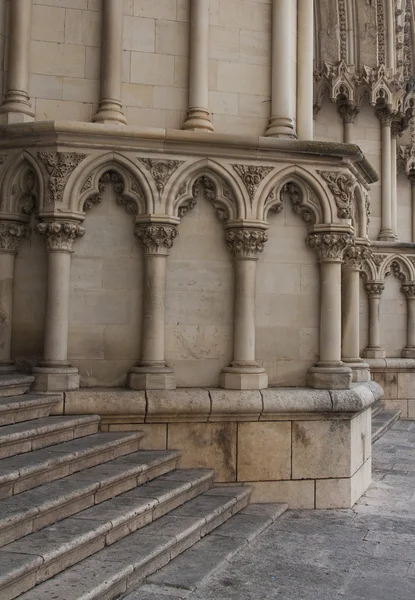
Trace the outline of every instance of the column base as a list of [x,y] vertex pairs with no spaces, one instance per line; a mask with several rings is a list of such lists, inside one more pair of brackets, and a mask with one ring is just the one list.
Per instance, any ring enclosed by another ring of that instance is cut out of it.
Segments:
[[105,100],[100,103],[100,107],[93,120],[98,123],[107,124],[122,125],[126,125],[126,118],[122,111],[122,106],[119,102],[112,100]]
[[29,122],[33,122],[35,117],[34,111],[32,109],[29,97],[27,93],[19,90],[9,90],[6,95],[6,99],[0,109],[0,124],[13,124]]
[[382,229],[379,234],[378,239],[380,241],[396,241],[396,237],[394,233],[391,229]]
[[381,347],[367,347],[363,352],[363,356],[366,358],[385,358],[386,356],[385,349]]
[[7,374],[12,374],[18,372],[19,370],[15,363],[11,362],[9,363],[0,363],[0,375]]
[[257,390],[266,389],[268,386],[268,376],[264,369],[260,367],[225,367],[220,374],[220,387],[224,389],[243,390]]
[[133,367],[128,375],[128,386],[130,389],[141,390],[172,390],[176,389],[176,383],[174,370],[167,367]]
[[202,131],[213,132],[214,128],[210,117],[210,113],[205,109],[196,107],[189,109],[185,123],[183,125],[183,129],[185,130]]
[[35,381],[32,387],[33,391],[49,392],[66,391],[77,390],[80,386],[80,376],[77,368],[71,367],[53,367],[41,366],[39,367],[34,367],[32,372],[35,377]]
[[402,351],[401,356],[403,357],[401,358],[406,358],[415,359],[415,347],[405,347]]
[[343,361],[346,367],[351,368],[352,372],[352,382],[361,382],[370,381],[371,379],[370,373],[370,369],[369,365],[360,359],[352,360],[348,360],[344,359]]
[[265,133],[265,136],[270,137],[279,137],[293,139],[297,139],[295,128],[295,124],[293,119],[290,118],[272,117],[271,116],[268,127]]
[[307,386],[316,389],[330,389],[334,390],[343,389],[348,389],[351,387],[352,379],[352,368],[341,363],[337,366],[317,366],[309,368],[307,375]]

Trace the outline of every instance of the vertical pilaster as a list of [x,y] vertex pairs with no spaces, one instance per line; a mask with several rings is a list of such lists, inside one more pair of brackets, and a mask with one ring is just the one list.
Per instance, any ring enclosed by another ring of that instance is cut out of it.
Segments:
[[209,76],[208,65],[209,67],[209,0],[190,0],[190,38],[189,61],[189,81],[188,114],[182,129],[192,130],[213,131],[213,127],[209,110],[208,86]]
[[407,342],[406,347],[402,351],[402,357],[407,358],[415,358],[415,284],[404,284],[401,289],[405,296],[407,300]]
[[395,239],[398,239],[398,210],[397,187],[397,137],[403,133],[403,129],[401,119],[393,120],[391,126],[391,212],[392,228]]
[[320,354],[319,361],[316,366],[309,369],[307,382],[310,387],[325,389],[348,389],[352,380],[352,370],[343,364],[341,356],[341,268],[344,251],[354,242],[351,233],[335,232],[312,232],[308,238],[308,246],[316,250],[320,265]]
[[365,283],[365,287],[369,300],[369,342],[367,347],[364,352],[364,356],[367,358],[385,358],[385,349],[381,346],[380,323],[380,301],[382,293],[384,289],[384,282],[373,281]]
[[313,78],[314,52],[314,0],[298,0],[298,12],[297,23],[298,27],[297,44],[297,81],[298,85],[297,98],[297,131],[298,139],[305,140],[313,140],[313,94],[314,82]]
[[29,86],[29,76],[31,29],[32,0],[13,0],[9,4],[8,56],[7,61],[7,84],[4,103],[0,109],[0,120],[7,123],[15,123],[33,121],[35,116],[31,106],[28,90]]
[[297,2],[291,0],[273,0],[272,5],[272,61],[271,116],[265,136],[292,138],[296,138],[296,93],[295,95],[297,68],[296,46],[293,42],[296,37]]
[[36,378],[34,388],[38,391],[62,391],[79,388],[79,376],[78,369],[74,368],[68,360],[69,289],[70,284],[71,257],[73,245],[76,239],[84,235],[85,230],[79,223],[71,222],[54,221],[38,223],[37,229],[40,234],[44,236],[48,261],[44,345],[44,357],[39,367],[33,369]]
[[235,275],[234,343],[233,360],[230,366],[223,368],[220,379],[220,387],[228,389],[265,389],[268,385],[268,378],[264,369],[259,366],[255,358],[255,311],[256,289],[256,265],[259,255],[263,251],[264,245],[268,238],[266,233],[263,229],[242,228],[232,229],[226,231],[226,242],[234,257]]
[[99,109],[94,119],[94,122],[120,124],[126,124],[126,120],[122,111],[121,94],[122,54],[123,30],[123,1],[102,0],[102,29],[101,52],[101,67],[100,100]]
[[135,235],[140,241],[144,249],[144,283],[143,288],[144,294],[143,305],[142,338],[142,356],[139,365],[131,369],[128,378],[129,387],[133,389],[176,389],[174,371],[167,366],[165,359],[165,304],[166,270],[167,258],[174,241],[178,234],[177,223],[167,222],[147,223],[137,223],[135,230]]
[[381,125],[381,140],[382,146],[381,151],[382,155],[381,160],[381,203],[382,207],[381,226],[381,230],[379,236],[379,240],[388,241],[395,241],[395,236],[392,227],[392,204],[391,193],[392,187],[391,179],[392,175],[391,170],[392,153],[391,136],[391,126],[393,118],[392,112],[386,107],[381,107],[376,112]]

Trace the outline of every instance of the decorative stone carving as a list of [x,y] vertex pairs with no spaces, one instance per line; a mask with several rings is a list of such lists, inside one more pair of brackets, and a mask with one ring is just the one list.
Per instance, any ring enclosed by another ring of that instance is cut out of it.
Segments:
[[385,275],[389,275],[390,272],[392,272],[394,276],[398,278],[400,281],[405,282],[409,279],[409,274],[407,270],[398,260],[395,260],[390,263],[389,268],[385,273]]
[[304,221],[308,224],[314,223],[315,219],[313,212],[310,208],[303,204],[303,195],[300,188],[297,184],[293,182],[289,182],[283,186],[281,192],[281,196],[284,194],[288,194],[293,210],[295,213],[300,215]]
[[348,101],[344,102],[340,101],[338,103],[338,111],[344,122],[345,123],[354,123],[357,116],[359,112],[359,108],[355,105]]
[[348,29],[347,24],[347,20],[345,0],[338,0],[338,9],[340,29],[340,54],[341,60],[347,62],[347,31]]
[[378,45],[378,65],[386,65],[386,54],[385,31],[385,25],[384,4],[384,0],[377,0],[376,4],[377,14]]
[[[112,184],[116,195],[116,200],[117,204],[123,207],[128,214],[133,215],[138,215],[139,211],[138,204],[133,198],[129,197],[125,194],[125,187],[124,182],[120,175],[115,170],[110,170],[101,175],[98,185],[98,194],[93,194],[86,199],[83,206],[83,210],[86,212],[91,209],[94,205],[101,203],[103,193],[107,184]],[[135,182],[131,182],[131,188],[139,197],[144,204],[144,201],[141,189]],[[89,185],[89,178],[82,188],[90,189],[92,186],[92,179],[91,181],[91,185]]]
[[360,271],[363,263],[366,259],[370,257],[371,253],[367,247],[355,245],[347,248],[346,249],[343,256],[343,268],[349,270]]
[[338,210],[337,216],[342,219],[349,219],[353,216],[351,210],[353,194],[357,183],[355,178],[351,175],[346,173],[331,171],[317,171],[327,183],[330,190],[333,194]]
[[30,237],[30,228],[26,225],[9,221],[0,222],[0,252],[13,254],[17,253],[20,239],[26,239]]
[[376,109],[376,115],[380,122],[382,126],[391,126],[393,121],[395,117],[395,115],[390,109],[388,106],[381,106]]
[[227,245],[235,257],[236,258],[242,258],[257,259],[259,254],[263,252],[265,243],[268,239],[267,232],[263,230],[239,228],[241,229],[230,229],[226,231],[225,238]]
[[82,193],[92,188],[93,184],[93,175],[90,175],[84,184],[81,190],[81,194]]
[[374,264],[378,267],[380,267],[383,263],[387,256],[388,255],[382,254],[378,254],[371,252],[371,256],[370,257]]
[[369,298],[380,298],[385,287],[384,283],[380,282],[367,282],[369,283],[365,283],[365,289]]
[[72,252],[73,244],[78,237],[82,237],[85,233],[84,227],[78,223],[70,222],[42,222],[37,225],[37,230],[41,235],[45,236],[46,248],[47,252]]
[[24,172],[20,171],[19,175],[12,187],[11,191],[12,201],[11,203],[12,211],[25,216],[29,216],[32,212],[35,206],[37,195],[37,178],[32,168],[28,166],[28,167]]
[[344,251],[354,243],[354,239],[352,235],[348,233],[323,233],[313,233],[309,234],[307,241],[308,246],[316,251],[320,261],[341,261],[343,258]]
[[0,165],[4,164],[5,160],[6,162],[7,156],[7,155],[0,155]]
[[251,203],[252,204],[256,191],[261,183],[269,173],[273,171],[274,167],[251,165],[237,164],[233,164],[232,167],[242,180],[247,190]]
[[166,160],[151,159],[139,158],[138,160],[143,164],[150,173],[155,181],[156,187],[160,195],[161,195],[167,183],[173,174],[184,161],[172,160]]
[[415,298],[415,284],[411,283],[413,284],[405,284],[401,286],[401,290],[402,292],[408,300],[414,300]]
[[[220,221],[227,221],[230,217],[229,211],[225,203],[220,201],[218,198],[218,187],[220,184],[215,183],[209,176],[203,175],[194,182],[192,189],[192,196],[183,202],[180,206],[178,210],[179,217],[183,217],[189,210],[193,209],[197,202],[197,199],[203,191],[206,199],[212,204]],[[222,183],[221,188],[222,196],[233,203],[233,199],[232,194],[226,184]],[[187,184],[183,184],[180,188],[175,199],[179,199],[182,196],[186,196],[187,192]]]
[[71,174],[80,163],[86,158],[87,154],[72,152],[37,152],[40,159],[45,166],[49,175],[49,182],[48,186],[51,202],[63,202],[63,195],[66,184]]
[[282,211],[284,206],[281,197],[281,195],[278,199],[276,189],[273,189],[268,195],[265,204],[266,207],[270,207],[269,210],[274,212],[278,215]]
[[166,254],[172,248],[174,241],[178,235],[178,231],[176,225],[166,224],[161,225],[149,224],[137,224],[135,228],[135,236],[143,245],[145,252],[149,254]]

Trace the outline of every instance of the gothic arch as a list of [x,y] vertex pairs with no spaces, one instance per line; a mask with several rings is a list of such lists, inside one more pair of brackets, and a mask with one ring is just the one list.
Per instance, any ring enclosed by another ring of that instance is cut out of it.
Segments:
[[43,206],[44,192],[44,179],[42,171],[39,165],[35,159],[30,153],[24,151],[13,156],[10,162],[6,167],[6,171],[1,184],[0,195],[0,210],[4,212],[20,215],[28,218],[34,209],[40,210]]
[[144,174],[132,161],[118,153],[111,152],[94,158],[82,164],[72,173],[64,192],[64,203],[74,213],[84,213],[95,204],[100,202],[100,196],[106,183],[113,183],[116,189],[117,202],[125,207],[130,214],[142,214],[155,212],[154,204],[155,190]]
[[234,176],[221,165],[209,159],[204,159],[184,167],[172,181],[166,196],[166,214],[173,216],[182,216],[190,206],[194,200],[195,185],[203,178],[210,182],[209,198],[222,220],[247,219],[250,215],[250,205],[246,190],[244,190]]
[[284,168],[270,177],[253,206],[253,213],[257,219],[266,221],[269,210],[276,209],[281,202],[281,194],[287,184],[292,183],[299,187],[302,196],[301,201],[294,200],[293,205],[298,207],[297,212],[312,215],[312,219],[306,222],[317,224],[328,224],[333,222],[334,215],[331,200],[321,184],[314,174],[309,172],[302,167],[294,165],[289,167]]
[[392,272],[403,284],[411,282],[415,282],[415,267],[407,257],[400,255],[389,255],[382,264],[379,271],[379,279],[384,281],[386,276],[387,276]]

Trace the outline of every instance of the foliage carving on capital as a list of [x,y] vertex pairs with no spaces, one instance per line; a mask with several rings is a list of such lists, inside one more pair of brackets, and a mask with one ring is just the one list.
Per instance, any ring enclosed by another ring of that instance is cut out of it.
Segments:
[[138,158],[139,162],[143,164],[148,171],[149,171],[155,182],[156,187],[160,195],[162,194],[166,185],[173,174],[183,162],[178,160],[165,160],[141,158]]
[[352,216],[352,200],[357,181],[351,174],[333,171],[322,171],[317,171],[327,183],[329,188],[333,195],[338,209],[338,217],[342,219],[350,219]]
[[365,289],[369,298],[380,298],[384,290],[385,286],[383,282],[367,282],[369,283],[365,283]]
[[72,222],[63,222],[58,221],[54,222],[40,222],[37,226],[37,232],[45,237],[46,249],[49,252],[72,252],[73,244],[77,238],[82,237],[85,233],[84,227],[78,223]]
[[154,224],[137,224],[135,228],[135,236],[142,244],[146,253],[149,254],[167,254],[170,249],[172,248],[174,241],[178,235],[178,231],[176,225],[166,224],[162,224],[158,225]]
[[265,243],[269,239],[266,231],[258,229],[244,228],[239,228],[237,229],[230,229],[226,231],[225,238],[228,247],[233,254],[235,258],[243,258],[258,259],[259,254],[263,252]]
[[360,111],[358,107],[351,102],[347,101],[348,102],[338,102],[338,111],[344,123],[354,123],[356,118]]
[[269,173],[273,171],[274,167],[258,165],[234,164],[232,166],[235,171],[242,180],[247,191],[252,205],[252,203],[256,192],[261,183]]
[[344,252],[347,248],[353,245],[354,241],[354,237],[348,233],[340,233],[317,232],[313,233],[310,233],[307,240],[308,246],[316,251],[320,261],[342,261]]
[[359,271],[361,270],[364,260],[370,258],[371,253],[369,249],[364,246],[360,246],[354,245],[347,248],[346,249],[343,256],[343,268],[350,270]]
[[26,225],[9,221],[0,222],[0,253],[8,253],[13,254],[17,253],[20,240],[30,238],[30,228]]
[[411,284],[405,284],[401,286],[401,290],[402,292],[408,300],[414,300],[415,298],[415,284],[413,283]]
[[396,116],[392,110],[386,105],[380,105],[376,110],[376,115],[382,126],[392,126],[392,123]]
[[49,182],[48,186],[51,202],[62,202],[63,198],[64,190],[70,176],[77,166],[86,158],[87,154],[72,152],[38,152],[38,157],[45,166],[49,176]]

